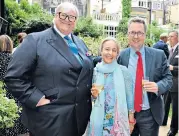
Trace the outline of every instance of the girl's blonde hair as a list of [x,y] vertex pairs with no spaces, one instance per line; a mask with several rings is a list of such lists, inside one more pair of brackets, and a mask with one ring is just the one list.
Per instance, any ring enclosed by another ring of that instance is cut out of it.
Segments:
[[12,53],[13,47],[13,43],[11,39],[8,35],[1,35],[0,38],[0,52],[3,52]]

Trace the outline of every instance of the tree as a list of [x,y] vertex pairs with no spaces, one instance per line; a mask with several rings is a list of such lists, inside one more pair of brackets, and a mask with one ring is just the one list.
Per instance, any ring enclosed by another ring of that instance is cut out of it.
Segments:
[[122,18],[129,18],[130,17],[131,9],[131,0],[122,0]]
[[[21,0],[20,4],[18,4],[13,0],[7,0],[5,1],[6,7],[6,18],[9,23],[10,27],[10,30],[9,35],[15,35],[20,32],[24,31],[28,33],[38,31],[45,29],[48,27],[50,27],[52,22],[52,15],[49,14],[45,11],[37,4],[30,5],[27,0]],[[37,23],[38,25],[37,26],[35,26]],[[43,26],[41,26],[39,24],[40,24]],[[39,21],[40,23],[38,24]],[[38,27],[40,28],[37,28]]]
[[128,18],[123,18],[119,23],[117,31],[119,33],[123,33],[123,35],[127,34],[128,28]]
[[91,17],[87,17],[87,18],[82,17],[80,18],[79,19],[77,23],[76,28],[74,32],[77,36],[79,33],[80,35],[84,37],[84,36],[88,36],[92,37],[97,38],[102,34],[102,29],[94,23],[92,18]]

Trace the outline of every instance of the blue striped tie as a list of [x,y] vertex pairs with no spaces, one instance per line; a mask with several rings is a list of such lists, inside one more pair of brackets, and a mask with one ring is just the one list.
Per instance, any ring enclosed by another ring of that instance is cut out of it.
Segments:
[[71,39],[71,38],[68,37],[70,36],[65,36],[64,39],[66,39],[69,47],[72,52],[80,63],[82,66],[82,60],[80,56],[79,57],[78,49],[76,45]]

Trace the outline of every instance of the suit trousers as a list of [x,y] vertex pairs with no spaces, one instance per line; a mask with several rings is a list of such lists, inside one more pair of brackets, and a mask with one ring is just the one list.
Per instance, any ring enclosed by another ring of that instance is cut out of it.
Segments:
[[172,118],[170,127],[173,132],[178,132],[178,92],[171,92],[172,107]]
[[165,111],[165,114],[163,122],[163,125],[167,125],[168,117],[170,109],[171,100],[171,96],[170,91],[167,91],[164,95]]
[[135,125],[133,133],[130,135],[133,136],[158,136],[159,130],[159,126],[158,124],[154,119],[150,109],[146,110],[143,110],[139,112],[136,112],[135,115],[136,121],[136,125]]

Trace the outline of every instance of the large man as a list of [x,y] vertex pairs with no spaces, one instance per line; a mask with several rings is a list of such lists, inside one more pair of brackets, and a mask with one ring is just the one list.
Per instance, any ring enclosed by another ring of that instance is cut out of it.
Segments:
[[91,96],[90,92],[92,80],[93,64],[90,56],[87,56],[88,49],[82,40],[72,34],[74,28],[78,17],[78,9],[72,3],[62,3],[57,7],[53,21],[53,27],[41,32],[29,34],[18,49],[14,52],[13,57],[9,65],[5,79],[5,81],[10,92],[23,103],[22,120],[23,124],[30,130],[33,136],[81,136],[85,131],[91,112]]
[[171,31],[169,34],[169,41],[171,48],[169,59],[170,67],[171,72],[173,76],[173,85],[171,89],[170,88],[170,93],[172,104],[172,118],[169,133],[168,131],[168,136],[175,136],[178,131],[178,70],[179,66],[178,65],[179,55],[178,51],[179,41],[178,43],[179,36],[177,31]]
[[[132,136],[158,136],[159,129],[159,125],[161,125],[163,120],[164,112],[164,105],[163,100],[161,95],[171,88],[172,84],[172,77],[166,57],[163,51],[159,50],[153,48],[145,47],[144,42],[146,35],[146,29],[147,29],[145,21],[140,18],[136,17],[129,20],[128,31],[128,42],[130,46],[129,48],[123,50],[120,54],[119,63],[123,65],[127,66],[132,75],[135,84],[134,87],[135,94],[135,98],[134,102],[136,123]],[[142,77],[149,77],[149,82],[145,81],[142,89]]]
[[160,40],[152,46],[154,47],[152,48],[160,49],[164,51],[166,56],[167,56],[167,60],[169,56],[169,52],[168,45],[166,44],[168,40],[168,34],[166,33],[162,33],[160,36]]

